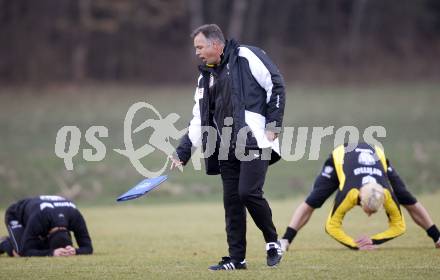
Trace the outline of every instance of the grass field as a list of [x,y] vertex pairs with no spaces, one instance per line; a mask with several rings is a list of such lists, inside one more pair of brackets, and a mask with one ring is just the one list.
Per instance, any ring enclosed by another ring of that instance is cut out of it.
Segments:
[[[178,129],[184,129],[189,121],[193,102],[193,87],[137,87],[108,85],[81,87],[53,87],[48,89],[12,88],[0,88],[0,206],[5,207],[15,199],[42,193],[52,194],[57,193],[70,197],[81,204],[94,205],[108,205],[113,199],[142,178],[132,166],[127,158],[116,153],[112,149],[124,147],[123,136],[123,122],[128,108],[134,103],[140,101],[148,102],[158,109],[163,117],[174,112],[181,116],[177,124]],[[413,192],[418,193],[435,191],[440,181],[440,162],[437,157],[440,152],[440,94],[440,84],[410,83],[401,83],[385,85],[343,86],[305,86],[289,83],[284,125],[296,127],[333,126],[337,128],[348,125],[357,127],[361,133],[367,126],[378,125],[385,127],[387,132],[386,138],[378,138],[383,144],[388,155]],[[305,155],[301,160],[292,162],[282,161],[270,170],[264,191],[269,198],[283,199],[305,194],[309,189],[317,172],[333,146],[334,135],[323,139],[318,160],[308,160],[311,132],[311,127]],[[82,149],[74,159],[74,171],[66,171],[63,161],[55,155],[54,149],[57,130],[66,125],[77,125],[82,132],[81,149],[90,147],[84,139],[85,131],[92,125],[102,125],[109,128],[109,137],[101,139],[107,149],[106,157],[101,162],[87,162],[82,157]],[[215,176],[206,176],[203,171],[196,171],[190,166],[181,174],[172,174],[172,179],[158,191],[153,194],[155,203],[177,201],[214,201],[221,190],[219,178]],[[156,152],[143,159],[144,165],[156,171],[162,166],[166,155]],[[135,147],[140,147],[149,139],[147,134],[135,138]],[[139,112],[134,122],[139,124],[146,119],[154,116]]]
[[[116,206],[114,199],[143,178],[131,165],[128,159],[114,152],[114,148],[123,148],[123,120],[128,109],[134,102],[143,101],[152,104],[164,117],[171,113],[179,113],[178,129],[184,129],[190,118],[194,88],[188,87],[140,87],[107,85],[80,87],[53,87],[48,89],[0,88],[0,208],[4,208],[17,199],[39,194],[60,194],[71,198],[80,205],[84,212],[94,241],[95,255],[68,259],[52,258],[11,259],[0,256],[0,279],[222,279],[226,278],[243,279],[345,279],[349,278],[360,279],[384,278],[391,279],[439,279],[440,250],[434,250],[431,240],[407,218],[408,233],[375,252],[354,252],[344,248],[326,235],[323,227],[330,203],[314,215],[310,223],[299,235],[291,251],[287,253],[279,269],[268,269],[265,265],[264,239],[250,220],[247,257],[249,270],[230,273],[211,273],[206,268],[227,253],[221,199],[221,183],[218,176],[206,176],[204,171],[196,171],[190,166],[185,168],[183,174],[172,173],[171,178],[147,198]],[[440,176],[440,109],[440,84],[408,83],[352,86],[306,86],[289,83],[284,125],[297,127],[334,126],[335,130],[343,126],[356,126],[362,134],[365,128],[373,125],[386,127],[387,138],[378,138],[384,146],[388,156],[413,193],[417,194],[430,211],[436,223],[440,224],[439,188]],[[333,146],[334,135],[323,139],[318,160],[308,160],[311,132],[310,128],[305,157],[295,162],[281,161],[269,170],[264,189],[273,209],[275,222],[280,232],[284,231],[294,208],[309,190],[314,178]],[[57,130],[66,125],[77,125],[82,132],[81,151],[74,159],[74,171],[67,171],[62,160],[55,155],[54,149]],[[99,162],[87,162],[82,157],[82,148],[90,148],[84,140],[85,131],[92,125],[106,126],[109,130],[109,137],[101,139],[107,149],[105,159]],[[367,219],[359,210],[348,215],[345,225],[348,231],[354,235],[377,232],[385,227],[386,220],[383,214]],[[165,155],[156,151],[142,161],[148,168],[157,169],[162,166]],[[141,147],[149,138],[145,134],[134,139],[135,147]],[[138,124],[154,116],[144,113],[136,116],[134,122]],[[7,232],[0,226],[0,235]]]
[[[134,205],[130,202],[104,207],[86,207],[82,209],[88,224],[94,244],[95,254],[91,256],[79,256],[68,258],[28,258],[12,259],[4,255],[0,256],[0,279],[179,279],[433,279],[437,279],[440,272],[440,249],[434,249],[432,242],[421,229],[414,224],[408,215],[405,215],[407,226],[406,234],[381,246],[380,250],[368,252],[352,251],[344,247],[325,234],[323,227],[331,203],[329,200],[322,209],[315,212],[309,223],[299,234],[295,242],[283,258],[281,265],[275,269],[266,267],[263,237],[249,216],[248,223],[248,250],[247,255],[248,271],[211,272],[206,269],[226,253],[226,247],[222,205],[219,197],[217,202],[202,203],[152,204],[153,197],[141,199],[141,205]],[[348,233],[357,236],[363,233],[370,234],[383,230],[386,226],[386,219],[383,211],[369,218],[358,207],[347,215],[344,225]],[[293,209],[301,201],[288,199],[284,201],[271,201],[275,223],[279,232],[284,231]],[[440,193],[420,196],[419,200],[429,209],[436,223],[440,225],[440,207],[438,203],[440,199]],[[3,236],[6,232],[5,227],[1,227],[0,232]]]

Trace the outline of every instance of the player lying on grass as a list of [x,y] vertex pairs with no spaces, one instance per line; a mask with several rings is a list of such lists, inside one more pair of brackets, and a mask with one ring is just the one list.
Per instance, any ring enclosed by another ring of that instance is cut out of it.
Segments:
[[[1,238],[0,243],[0,254],[5,252],[10,256],[70,256],[82,254],[92,254],[93,250],[91,241],[84,218],[71,201],[59,196],[39,196],[39,197],[24,199],[13,204],[6,210],[5,221],[9,236]],[[70,231],[73,232],[79,248],[74,248],[72,242]]]
[[[337,190],[335,201],[326,223],[326,232],[336,240],[351,249],[369,250],[374,249],[379,245],[400,235],[405,232],[405,222],[400,209],[400,204],[405,207],[416,224],[424,229],[434,242],[436,248],[440,248],[440,233],[424,207],[407,189],[405,185],[380,148],[371,146],[365,143],[361,143],[355,146],[346,145],[337,147],[326,161],[321,172],[316,178],[313,189],[305,201],[300,204],[295,211],[283,237],[280,241],[285,252],[298,232],[307,222],[316,208],[320,208],[327,199]],[[358,204],[368,216],[377,212],[382,204],[388,217],[388,229],[371,237],[362,236],[355,240],[343,231],[342,222],[346,213]]]

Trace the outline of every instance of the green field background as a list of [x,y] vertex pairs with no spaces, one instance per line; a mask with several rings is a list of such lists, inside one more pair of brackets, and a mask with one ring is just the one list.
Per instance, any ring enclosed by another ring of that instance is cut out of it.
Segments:
[[[284,255],[279,268],[267,268],[265,261],[265,245],[262,235],[248,215],[247,254],[248,270],[211,272],[206,269],[227,254],[223,208],[220,194],[216,202],[165,204],[151,204],[152,198],[144,199],[143,205],[121,204],[111,206],[85,207],[81,209],[88,223],[95,250],[94,255],[68,258],[28,258],[12,259],[4,255],[0,256],[0,279],[259,279],[438,279],[440,258],[440,249],[435,249],[431,239],[413,222],[403,209],[408,230],[404,235],[384,244],[376,251],[365,252],[349,250],[330,238],[324,231],[324,224],[332,203],[328,201],[321,210],[316,210],[309,223],[298,235],[290,250]],[[386,216],[383,210],[368,218],[358,206],[346,215],[344,227],[348,233],[355,237],[364,234],[372,234],[386,229]],[[270,200],[273,212],[274,222],[280,232],[284,231],[294,208],[300,203],[300,199]],[[420,195],[419,199],[430,211],[436,223],[440,224],[439,208],[440,192],[432,195]],[[6,234],[5,228],[0,228],[0,234]]]
[[[181,116],[176,126],[179,130],[185,128],[191,116],[194,87],[144,87],[107,85],[82,87],[53,87],[44,89],[4,88],[0,89],[0,206],[5,207],[15,200],[23,197],[40,194],[62,194],[83,205],[113,205],[115,198],[142,179],[142,175],[135,170],[127,158],[112,150],[124,148],[123,135],[123,122],[128,109],[134,102],[147,102],[157,108],[163,117],[175,112]],[[387,138],[376,138],[383,144],[387,154],[412,191],[416,194],[435,191],[440,181],[440,162],[438,158],[440,151],[440,84],[402,82],[397,84],[329,86],[296,85],[290,82],[287,94],[284,125],[295,127],[294,144],[298,127],[310,127],[305,155],[302,159],[294,162],[282,161],[270,168],[264,189],[267,196],[272,199],[286,199],[302,196],[308,192],[318,171],[333,147],[334,135],[323,138],[318,160],[308,160],[312,126],[334,126],[336,130],[343,126],[356,126],[362,135],[365,128],[373,125],[386,127]],[[203,169],[199,171],[188,165],[183,173],[173,172],[170,179],[159,189],[152,193],[149,203],[207,201],[214,201],[221,192],[221,183],[218,176],[206,176]],[[74,171],[67,171],[62,160],[55,155],[54,149],[57,130],[66,125],[78,126],[82,133],[80,152],[74,158]],[[85,130],[94,125],[106,126],[109,130],[109,138],[101,138],[107,149],[106,157],[101,162],[88,162],[83,159],[81,149],[91,148],[84,139]],[[157,150],[142,160],[143,164],[152,170],[159,170],[167,156]],[[151,130],[147,130],[134,137],[135,147],[139,147],[148,141]],[[136,116],[133,126],[156,116],[141,110]],[[145,203],[134,201],[135,205]],[[173,140],[174,146],[179,142]]]
[[[229,279],[378,279],[382,278],[403,279],[438,279],[440,255],[424,232],[406,215],[408,230],[405,235],[384,245],[380,250],[373,252],[355,252],[344,248],[325,234],[324,224],[331,202],[315,213],[307,227],[301,232],[279,268],[270,270],[265,264],[264,240],[250,218],[248,222],[248,271],[212,273],[206,269],[226,253],[221,183],[218,176],[206,176],[203,170],[197,172],[190,164],[182,173],[175,171],[170,174],[170,179],[147,197],[119,204],[114,199],[143,178],[126,158],[114,152],[115,148],[123,148],[123,121],[129,106],[138,101],[148,102],[157,108],[164,117],[172,112],[181,115],[176,128],[184,129],[189,121],[193,102],[193,87],[144,87],[107,85],[82,87],[53,87],[48,89],[4,88],[0,89],[0,199],[1,217],[8,205],[17,199],[39,194],[61,194],[71,198],[78,203],[87,220],[94,244],[95,252],[93,256],[62,258],[34,258],[12,259],[0,255],[0,279]],[[356,126],[361,132],[370,125],[386,127],[387,138],[380,138],[388,156],[411,190],[428,209],[436,223],[440,224],[439,207],[440,155],[440,84],[408,83],[397,84],[334,86],[289,85],[284,124],[295,127],[334,126],[335,130],[343,126]],[[264,189],[271,205],[279,233],[283,232],[294,209],[308,192],[323,162],[333,147],[334,135],[323,140],[318,160],[308,160],[311,130],[309,140],[304,158],[296,162],[281,161],[270,168]],[[82,131],[81,149],[90,148],[84,139],[85,131],[92,125],[108,126],[110,137],[101,139],[108,149],[105,159],[99,162],[86,162],[80,152],[74,159],[74,171],[67,171],[62,160],[54,154],[56,132],[64,125],[77,125]],[[383,213],[367,218],[358,208],[347,215],[344,225],[349,233],[355,236],[365,233],[371,234],[386,228],[386,218]],[[166,156],[157,151],[143,160],[144,165],[154,170],[161,167]],[[150,132],[147,128],[144,134],[136,136],[134,140],[136,147],[144,145]],[[145,112],[137,115],[134,121],[137,125],[153,116]],[[6,235],[6,229],[0,226],[0,235]]]

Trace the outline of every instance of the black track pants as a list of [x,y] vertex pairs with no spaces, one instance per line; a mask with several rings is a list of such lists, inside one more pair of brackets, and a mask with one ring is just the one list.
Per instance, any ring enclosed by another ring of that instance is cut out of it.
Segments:
[[224,202],[227,240],[229,248],[229,253],[231,258],[237,261],[244,260],[246,253],[246,208],[257,226],[262,232],[266,242],[277,242],[277,232],[272,220],[272,213],[269,204],[263,196],[263,186],[269,162],[260,158],[256,158],[251,161],[240,161],[231,155],[227,161],[220,161],[220,167],[224,193]]

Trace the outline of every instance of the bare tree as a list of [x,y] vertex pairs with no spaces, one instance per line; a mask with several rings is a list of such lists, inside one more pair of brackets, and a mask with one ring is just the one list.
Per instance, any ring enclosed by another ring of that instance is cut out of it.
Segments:
[[77,82],[82,82],[86,77],[87,69],[86,60],[87,62],[88,47],[87,40],[88,36],[87,27],[91,21],[91,0],[81,0],[78,2],[79,14],[79,24],[78,39],[72,53],[72,70],[73,80]]
[[190,29],[193,30],[199,26],[203,25],[203,4],[202,0],[187,0],[187,4],[189,13]]
[[244,25],[245,14],[248,4],[247,0],[234,0],[232,10],[229,27],[229,33],[228,31],[229,36],[237,39],[241,39]]
[[360,46],[361,36],[362,38],[361,31],[361,26],[365,12],[366,7],[368,0],[357,0],[353,1],[353,5],[352,14],[350,20],[349,42],[348,53],[351,60],[355,59]]
[[261,20],[260,15],[262,7],[264,0],[256,0],[252,1],[252,4],[249,9],[249,13],[248,20],[246,26],[246,34],[243,34],[242,38],[246,40],[252,41],[252,42],[256,40],[257,34],[260,29],[260,24]]

